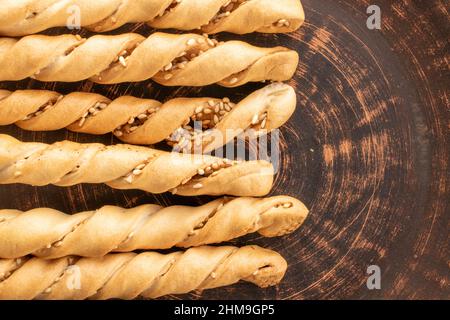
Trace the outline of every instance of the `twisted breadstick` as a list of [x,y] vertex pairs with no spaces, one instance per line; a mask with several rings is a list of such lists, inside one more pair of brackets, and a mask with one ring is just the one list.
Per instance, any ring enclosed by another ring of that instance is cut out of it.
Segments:
[[219,199],[199,207],[176,206],[165,208],[155,205],[145,205],[130,209],[106,206],[98,210],[85,212],[73,215],[67,215],[55,210],[44,208],[35,209],[27,212],[12,210],[0,210],[0,258],[16,258],[32,254],[42,258],[58,258],[70,255],[89,257],[101,257],[111,252],[128,252],[140,249],[167,249],[173,247],[190,247],[227,241],[256,231],[267,237],[280,236],[293,232],[302,224],[309,212],[299,200],[285,196],[280,196],[265,199],[249,198]]
[[0,299],[105,299],[117,298],[132,299],[138,296],[154,298],[170,294],[181,294],[196,290],[215,288],[230,285],[242,280],[251,282],[261,287],[266,287],[278,284],[285,274],[287,263],[278,253],[257,246],[233,247],[212,247],[204,246],[189,249],[184,252],[177,252],[164,255],[157,252],[109,254],[100,258],[83,258],[67,257],[51,260],[27,257],[13,260],[0,259]]
[[219,43],[204,36],[193,34],[176,35],[172,34],[156,33],[147,38],[137,34],[130,33],[114,36],[106,36],[98,35],[85,39],[75,35],[48,36],[34,35],[19,39],[9,38],[0,38],[0,80],[19,80],[31,77],[43,81],[54,81],[71,82],[89,79],[97,83],[108,84],[143,81],[151,78],[162,85],[171,86],[203,86],[216,83],[228,87],[236,87],[251,81],[262,81],[267,80],[282,81],[290,79],[295,72],[299,58],[296,52],[283,47],[267,48],[254,47],[244,42],[234,41]]
[[175,194],[190,196],[207,194],[211,195],[260,196],[266,195],[272,187],[274,171],[273,166],[267,161],[253,161],[241,162],[201,155],[194,155],[166,152],[138,146],[124,145],[81,144],[68,141],[58,142],[52,145],[31,142],[26,144],[6,135],[0,135],[0,184],[21,183],[39,186],[51,184],[62,186],[69,186],[81,183],[104,183],[116,189],[139,189],[154,193],[159,193],[171,191]]
[[146,22],[154,28],[170,28],[185,30],[201,29],[204,33],[215,33],[226,31],[239,34],[250,33],[255,31],[268,33],[283,32],[290,32],[299,28],[304,21],[304,13],[300,0],[181,0],[79,0],[2,0],[0,11],[0,35],[19,36],[36,33],[49,28],[69,25],[78,23],[75,15],[79,14],[80,24],[95,32],[102,32],[112,30],[130,22]]
[[274,83],[253,93],[236,105],[228,99],[200,98],[180,98],[171,100],[163,104],[154,100],[141,99],[125,96],[112,101],[98,94],[77,92],[64,96],[52,91],[38,90],[20,90],[13,92],[0,89],[0,125],[16,124],[23,129],[37,131],[58,130],[67,127],[70,131],[94,134],[104,134],[112,132],[122,141],[133,144],[155,144],[165,139],[172,145],[179,149],[208,152],[226,144],[241,133],[250,136],[251,129],[256,133],[265,133],[281,126],[289,119],[296,107],[296,96],[293,87],[280,83]]

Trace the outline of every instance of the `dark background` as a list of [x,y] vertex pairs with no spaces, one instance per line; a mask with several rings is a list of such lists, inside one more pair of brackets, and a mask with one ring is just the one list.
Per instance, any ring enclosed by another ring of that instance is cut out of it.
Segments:
[[[282,143],[281,167],[272,195],[287,194],[302,199],[312,211],[303,228],[284,238],[266,239],[253,235],[234,241],[236,245],[257,244],[279,251],[289,262],[289,269],[283,282],[277,287],[265,289],[242,283],[230,287],[168,298],[213,299],[345,299],[404,298],[449,299],[449,178],[449,121],[448,90],[449,86],[448,53],[449,24],[448,1],[425,1],[304,0],[307,22],[298,32],[288,35],[270,35],[254,34],[243,36],[220,34],[219,39],[242,39],[256,45],[265,46],[283,45],[297,50],[301,57],[301,63],[294,79],[289,82],[298,92],[298,110],[288,124],[281,129]],[[0,187],[0,207],[26,210],[38,207],[50,207],[70,213],[93,209],[108,204],[130,207],[145,203],[174,204],[198,204],[206,202],[208,198],[180,198],[168,194],[153,195],[138,191],[119,191],[100,185],[81,185],[68,188],[11,185]],[[35,88],[53,89],[65,93],[77,90],[101,93],[111,98],[126,94],[162,100],[177,96],[207,96],[240,98],[263,85],[253,84],[237,89],[226,89],[215,86],[203,88],[164,88],[152,82],[106,86],[86,82],[70,84],[56,83],[40,83],[34,79],[20,82],[0,82],[0,88],[14,89]],[[6,133],[25,141],[52,142],[65,139],[82,142],[118,143],[110,135],[97,137],[61,131],[45,133],[23,131],[14,126],[0,128],[0,133]],[[366,26],[366,8],[372,4],[380,5],[382,12],[382,29],[371,31]],[[366,288],[367,267],[373,264],[380,265],[382,273],[382,289],[370,291]],[[110,34],[132,31],[147,35],[153,30],[142,25],[126,26]],[[49,34],[65,33],[65,28],[45,32]]]

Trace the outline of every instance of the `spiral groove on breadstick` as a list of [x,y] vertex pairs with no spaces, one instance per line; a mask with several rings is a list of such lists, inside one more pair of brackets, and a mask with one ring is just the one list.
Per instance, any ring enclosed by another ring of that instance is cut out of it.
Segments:
[[296,31],[305,20],[303,9],[300,0],[150,0],[31,0],[3,0],[1,4],[0,17],[0,35],[19,36],[36,33],[54,27],[62,27],[72,23],[77,23],[76,15],[79,14],[80,19],[79,23],[93,32],[103,32],[116,29],[127,23],[147,22],[153,28],[188,30],[200,29],[204,32],[210,34],[225,31],[240,34],[256,32],[271,33]]
[[72,255],[87,257],[101,257],[112,252],[129,252],[139,249],[166,249],[177,246],[185,248],[228,241],[250,233],[257,232],[266,237],[281,236],[295,231],[304,221],[308,213],[307,209],[299,200],[286,196],[280,196],[263,199],[253,198],[219,199],[199,207],[174,206],[165,208],[155,205],[145,205],[130,209],[108,206],[96,210],[70,215],[48,208],[40,208],[25,212],[13,210],[0,210],[0,258],[17,258],[31,254],[43,258],[52,259]]
[[94,93],[75,92],[64,96],[52,91],[38,90],[20,90],[13,92],[0,89],[0,125],[16,124],[22,129],[36,131],[58,130],[64,128],[77,132],[93,134],[104,134],[112,132],[123,142],[134,144],[155,144],[166,139],[168,143],[179,150],[208,152],[224,145],[240,134],[248,136],[254,135],[266,133],[283,125],[294,112],[296,105],[296,96],[293,87],[280,83],[274,83],[254,92],[236,105],[227,98],[222,99],[208,98],[177,98],[162,104],[158,101],[124,96],[112,101],[105,97]]
[[36,258],[0,259],[0,299],[65,299],[109,299],[113,298],[132,299],[136,297],[155,298],[171,294],[181,294],[196,290],[215,288],[230,285],[242,280],[253,283],[261,287],[277,285],[283,277],[287,268],[287,262],[276,252],[256,246],[247,246],[239,248],[230,246],[216,247],[203,246],[189,249],[184,252],[176,252],[164,255],[157,252],[109,254],[100,258],[83,258],[67,257],[51,260]]
[[42,81],[74,82],[89,79],[96,83],[109,84],[128,82],[136,82],[151,79],[165,86],[203,86],[216,83],[226,87],[236,87],[248,82],[269,80],[282,81],[290,79],[296,71],[299,58],[296,52],[283,47],[266,48],[256,47],[241,41],[231,41],[220,43],[205,36],[194,34],[177,35],[173,34],[156,33],[146,38],[138,34],[128,33],[114,36],[97,35],[84,39],[76,35],[65,35],[55,36],[33,35],[19,39],[9,38],[0,38],[0,81],[11,80],[20,80],[29,77]]
[[104,183],[115,189],[139,189],[153,193],[161,193],[169,191],[173,193],[186,196],[205,195],[262,196],[269,193],[273,183],[274,170],[273,165],[266,161],[233,161],[210,156],[185,154],[161,151],[148,148],[129,145],[118,145],[106,146],[102,144],[83,144],[67,141],[58,142],[51,145],[32,142],[25,143],[6,135],[0,135],[0,184],[20,183],[41,186],[51,184],[59,186],[70,186],[82,183]]

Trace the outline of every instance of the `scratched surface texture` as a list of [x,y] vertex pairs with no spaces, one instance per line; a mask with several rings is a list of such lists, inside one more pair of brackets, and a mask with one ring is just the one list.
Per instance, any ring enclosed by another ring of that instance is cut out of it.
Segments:
[[[449,283],[449,154],[450,150],[448,92],[449,85],[447,40],[449,33],[447,1],[376,0],[382,11],[382,30],[370,31],[366,26],[366,9],[373,1],[357,0],[304,0],[307,22],[300,31],[289,35],[248,35],[241,38],[255,45],[269,46],[284,45],[298,50],[302,61],[291,83],[299,94],[298,110],[290,121],[281,131],[281,167],[272,193],[297,196],[311,208],[311,215],[301,230],[284,238],[266,239],[253,235],[232,242],[238,245],[254,243],[277,250],[289,261],[289,268],[284,280],[279,286],[263,290],[243,282],[227,288],[167,297],[175,299],[378,299],[450,298]],[[209,198],[181,198],[166,194],[153,195],[138,191],[117,191],[101,185],[82,185],[66,188],[12,185],[0,187],[0,207],[27,210],[36,207],[51,207],[70,213],[96,208],[108,204],[129,207],[145,203],[174,204],[198,204],[206,202]],[[105,86],[86,82],[70,84],[48,83],[27,80],[17,83],[1,83],[0,88],[16,89],[31,88],[54,89],[64,93],[76,90],[98,92],[113,98],[126,94],[163,100],[178,96],[207,96],[240,98],[262,85],[248,85],[238,89],[225,89],[214,86],[203,88],[163,88],[151,82]],[[26,141],[52,142],[64,139],[82,142],[118,143],[110,135],[97,137],[66,132],[32,133],[11,126],[0,128],[0,132],[9,134]],[[374,264],[380,266],[382,275],[382,289],[369,291],[366,286],[366,267]],[[153,31],[144,25],[129,25],[111,33],[135,31],[147,36]],[[218,39],[238,39],[237,35],[221,34]],[[45,32],[49,34],[64,33],[64,28]]]

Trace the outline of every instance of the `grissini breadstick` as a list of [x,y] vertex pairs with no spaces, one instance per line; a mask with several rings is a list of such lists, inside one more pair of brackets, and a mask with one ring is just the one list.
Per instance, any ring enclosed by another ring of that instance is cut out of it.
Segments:
[[93,1],[89,0],[20,0],[2,0],[0,14],[0,35],[19,36],[36,33],[49,28],[65,26],[69,23],[76,23],[78,19],[70,19],[79,13],[81,25],[95,32],[103,32],[115,29],[127,23],[146,22],[152,27],[162,29],[166,28],[184,30],[200,29],[207,33],[216,33],[224,31],[240,34],[255,32],[273,33],[294,31],[299,28],[304,21],[304,13],[300,0],[253,0],[249,1],[239,0],[113,0]]
[[247,246],[239,248],[227,246],[219,247],[204,246],[189,249],[184,252],[177,252],[163,255],[155,252],[109,254],[100,258],[83,258],[67,257],[51,260],[27,257],[16,259],[0,259],[0,299],[56,299],[60,300],[105,299],[117,298],[124,299],[132,299],[136,297],[155,298],[171,294],[181,294],[196,290],[215,288],[230,285],[242,280],[253,283],[263,288],[278,284],[284,276],[287,266],[286,261],[276,252],[256,246]]
[[55,36],[33,35],[19,39],[11,38],[0,38],[0,81],[11,80],[19,80],[31,77],[41,81],[50,81],[73,82],[89,79],[97,83],[108,84],[143,81],[151,78],[164,86],[203,86],[216,83],[228,87],[236,87],[248,82],[269,80],[282,81],[290,79],[296,71],[299,58],[297,52],[283,47],[267,48],[256,47],[241,41],[231,41],[219,43],[199,34],[186,34],[180,35],[161,33],[155,33],[146,38],[138,34],[130,33],[112,36],[97,35],[84,39],[76,35],[65,35]]
[[253,134],[266,133],[283,125],[295,111],[296,103],[296,95],[293,87],[280,83],[274,83],[254,92],[237,104],[232,103],[228,98],[221,99],[209,98],[176,98],[163,103],[153,100],[124,96],[112,101],[105,97],[94,93],[75,92],[64,96],[56,92],[43,90],[20,90],[12,92],[0,89],[0,125],[16,124],[24,130],[41,131],[58,130],[64,128],[77,132],[93,134],[104,134],[112,132],[123,142],[134,144],[155,144],[166,139],[169,144],[179,149],[194,150],[197,146],[200,151],[208,152],[224,145],[240,134],[251,135],[249,129],[254,130]]
[[165,208],[155,205],[145,205],[130,209],[111,206],[106,206],[96,210],[70,215],[48,208],[40,208],[25,212],[14,210],[0,210],[0,258],[17,258],[31,254],[43,258],[52,259],[72,255],[88,257],[101,257],[112,252],[129,252],[139,249],[167,249],[175,246],[184,248],[227,241],[250,233],[257,232],[266,237],[280,236],[293,232],[303,223],[308,213],[307,209],[299,200],[286,196],[267,198],[253,198],[219,199],[199,207],[174,206]]
[[274,169],[268,161],[234,161],[203,155],[182,154],[173,152],[166,152],[143,147],[128,145],[118,145],[106,146],[102,144],[83,144],[67,141],[58,142],[51,145],[33,142],[25,143],[6,135],[0,135],[0,184],[20,183],[41,186],[51,184],[59,186],[69,186],[81,183],[105,183],[111,187],[118,189],[139,189],[154,193],[161,193],[169,191],[184,196],[204,195],[263,196],[270,192],[273,183]]

